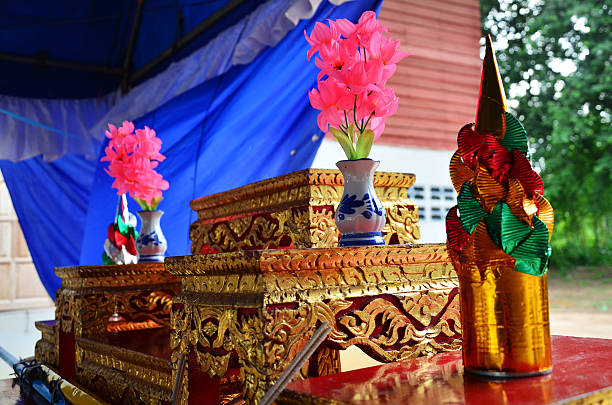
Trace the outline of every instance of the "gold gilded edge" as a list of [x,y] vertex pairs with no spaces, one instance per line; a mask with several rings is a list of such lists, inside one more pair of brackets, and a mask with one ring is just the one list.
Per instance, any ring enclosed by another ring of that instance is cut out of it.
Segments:
[[208,275],[225,274],[233,272],[248,273],[259,273],[259,262],[262,250],[254,250],[252,251],[244,251],[230,252],[202,255],[193,255],[170,257],[166,258],[165,263],[166,270],[171,274],[176,276],[199,275]]
[[45,323],[42,321],[35,321],[35,328],[41,332],[44,333],[50,334],[54,334],[55,329],[53,325],[49,325]]
[[[253,183],[238,188],[192,200],[190,206],[195,211],[213,210],[233,203],[252,199],[264,201],[268,195],[290,190],[302,186],[320,185],[329,186],[341,186],[345,183],[339,170],[331,169],[307,169]],[[376,172],[374,176],[374,187],[394,187],[407,188],[412,186],[415,181],[415,175],[407,173],[385,172]]]
[[142,275],[165,273],[164,264],[160,262],[156,262],[154,263],[143,263],[120,265],[102,265],[80,266],[75,266],[59,267],[55,268],[55,274],[63,279],[96,277],[94,278],[106,277]]
[[166,371],[170,374],[170,360],[144,353],[138,352],[120,347],[77,336],[76,341],[80,348],[84,350],[102,354],[106,356],[111,356],[121,360],[128,361],[143,367],[149,367],[161,371]]
[[328,248],[290,249],[275,249],[252,251],[230,252],[205,255],[195,255],[171,257],[165,259],[166,268],[169,273],[177,276],[200,275],[220,275],[238,273],[263,273],[267,272],[334,269],[361,266],[383,266],[438,262],[448,260],[448,256],[445,244],[409,244],[404,245]]
[[[170,402],[172,393],[171,388],[167,388],[159,384],[150,382],[140,376],[135,376],[103,365],[87,359],[82,361],[80,371],[77,375],[77,381],[81,384],[93,390],[99,395],[112,404],[124,403],[135,404],[166,404]],[[104,392],[99,392],[94,388],[96,379],[102,378],[108,388]],[[167,384],[171,384],[170,380]]]

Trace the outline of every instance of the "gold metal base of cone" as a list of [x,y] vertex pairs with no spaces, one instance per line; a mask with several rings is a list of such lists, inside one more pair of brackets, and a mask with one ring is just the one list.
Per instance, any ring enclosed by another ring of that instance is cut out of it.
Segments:
[[476,369],[467,368],[463,367],[465,372],[476,376],[484,377],[494,379],[507,379],[512,378],[533,377],[537,376],[546,375],[552,373],[552,367],[548,369],[540,371],[521,373],[498,371],[492,371]]
[[459,277],[464,366],[466,370],[483,376],[496,377],[525,376],[539,375],[549,372],[552,368],[547,289],[547,276],[539,277],[514,271],[514,260],[498,260],[479,264],[464,262],[459,264],[458,273]]

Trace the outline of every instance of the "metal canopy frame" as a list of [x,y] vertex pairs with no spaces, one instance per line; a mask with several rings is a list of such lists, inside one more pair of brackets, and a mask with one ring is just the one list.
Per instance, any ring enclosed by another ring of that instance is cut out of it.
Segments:
[[31,56],[0,52],[0,61],[27,64],[43,67],[54,67],[58,68],[115,75],[121,77],[120,88],[125,95],[134,85],[138,81],[175,55],[200,35],[210,28],[247,0],[231,0],[179,39],[172,45],[159,54],[137,71],[133,72],[133,58],[139,33],[146,0],[137,0],[137,4],[132,25],[125,57],[121,67],[92,64],[50,58],[44,55]]

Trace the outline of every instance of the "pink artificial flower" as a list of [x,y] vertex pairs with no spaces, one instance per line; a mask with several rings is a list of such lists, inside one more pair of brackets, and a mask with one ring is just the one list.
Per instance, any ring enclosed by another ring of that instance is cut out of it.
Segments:
[[162,155],[158,152],[161,148],[162,141],[157,137],[155,131],[145,126],[145,128],[136,130],[135,134],[138,139],[139,143],[139,152],[147,156],[149,159],[154,160],[161,161],[165,160],[165,156]]
[[307,54],[307,60],[310,60],[311,56],[318,51],[322,45],[330,44],[333,40],[339,40],[340,36],[333,23],[330,27],[320,22],[316,22],[310,37],[309,37],[304,30],[304,35],[307,41],[312,47]]
[[[326,133],[330,125],[347,135],[352,124],[360,136],[369,127],[378,139],[385,127],[386,118],[396,112],[398,105],[398,100],[392,88],[385,87],[388,79],[396,72],[397,63],[410,54],[399,51],[400,43],[385,35],[387,28],[378,21],[374,12],[368,10],[362,14],[357,24],[345,19],[329,21],[329,26],[322,23],[316,23],[310,36],[304,34],[311,47],[307,55],[308,60],[318,51],[319,57],[315,58],[315,64],[320,70],[317,80],[317,87],[309,92],[309,98],[312,106],[321,111],[317,118],[318,127]],[[357,158],[353,156],[348,159]]]
[[318,126],[323,132],[327,132],[329,125],[336,127],[344,121],[344,111],[351,108],[353,100],[347,88],[339,83],[335,79],[331,77],[323,81],[318,81],[318,89],[312,89],[309,93],[309,98],[312,106],[321,111],[317,118]]
[[393,89],[391,88],[385,88],[383,91],[376,94],[377,98],[375,102],[376,106],[374,116],[380,118],[389,116],[395,114],[397,110],[398,104],[398,99]]
[[353,35],[357,28],[357,26],[353,23],[347,19],[339,19],[335,21],[335,26],[339,33],[346,38],[348,38],[352,35]]
[[350,89],[351,94],[358,96],[359,95],[371,91],[380,91],[380,88],[376,84],[382,81],[382,65],[379,63],[367,63],[362,60],[346,63],[340,72],[341,81]]
[[371,119],[370,126],[371,130],[374,132],[375,136],[375,140],[379,138],[382,134],[385,128],[385,125],[386,117],[382,117],[380,118],[376,117]]
[[383,35],[379,32],[374,32],[368,45],[367,50],[368,59],[381,60],[386,65],[395,64],[411,54],[407,52],[399,52],[400,42],[392,40],[391,38]]
[[359,40],[360,44],[366,45],[365,44],[369,43],[371,37],[376,31],[381,33],[389,31],[383,24],[378,21],[375,12],[371,11],[365,11],[360,18],[353,34],[357,36]]
[[337,40],[329,44],[323,44],[319,50],[320,59],[316,57],[315,60],[315,65],[321,69],[321,71],[316,80],[321,80],[325,75],[332,76],[335,72],[343,67],[347,58],[344,54],[344,50],[340,49],[340,44]]
[[159,152],[161,148],[161,140],[156,137],[155,131],[147,127],[134,131],[134,124],[125,120],[121,128],[117,128],[110,123],[106,135],[110,140],[101,161],[109,161],[109,167],[104,169],[110,176],[114,178],[113,187],[117,189],[118,195],[129,193],[133,198],[141,199],[151,204],[154,198],[161,197],[161,190],[169,189],[169,183],[154,169],[166,158]]

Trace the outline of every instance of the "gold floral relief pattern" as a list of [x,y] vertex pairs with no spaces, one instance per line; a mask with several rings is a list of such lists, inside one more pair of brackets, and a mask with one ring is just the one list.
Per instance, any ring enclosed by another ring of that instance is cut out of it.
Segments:
[[131,404],[136,405],[141,404],[154,405],[169,404],[171,399],[171,390],[167,389],[160,385],[148,382],[139,378],[129,375],[125,373],[89,360],[85,360],[81,362],[77,375],[77,382],[90,390],[100,398],[112,404]]
[[168,272],[185,280],[185,276],[200,276],[246,274],[267,274],[272,273],[329,270],[339,272],[346,268],[367,267],[366,272],[379,271],[385,268],[395,269],[405,265],[417,267],[407,272],[398,272],[397,277],[410,277],[423,281],[430,281],[430,278],[457,278],[449,259],[445,244],[415,244],[413,245],[369,246],[353,248],[284,249],[231,252],[213,255],[194,255],[171,257],[166,258],[165,265]]
[[194,351],[201,370],[213,377],[223,377],[228,370],[228,362],[233,351],[237,354],[242,382],[242,394],[248,403],[256,403],[309,340],[318,325],[326,320],[332,327],[325,348],[316,353],[300,374],[303,379],[308,369],[317,370],[312,373],[322,375],[339,371],[340,367],[336,351],[355,345],[377,360],[386,362],[459,348],[460,326],[458,313],[457,288],[450,288],[400,297],[388,295],[373,299],[353,298],[331,300],[311,303],[298,301],[289,307],[276,305],[247,311],[236,308],[227,308],[182,303],[173,310],[171,346],[173,350],[173,363],[176,364],[181,354]]
[[[261,213],[220,221],[202,221],[193,223],[190,228],[191,250],[193,254],[203,254],[244,250],[279,248],[293,248],[328,247],[338,245],[338,232],[334,221],[335,209],[334,205],[315,206],[297,207],[277,212]],[[387,214],[387,223],[383,231],[383,236],[387,244],[397,244],[414,243],[421,237],[418,222],[418,208],[414,205],[385,204]]]
[[80,338],[77,338],[78,351],[80,359],[77,374],[77,380],[103,398],[111,403],[150,404],[170,403],[172,385],[171,374],[171,366],[169,362],[152,356],[119,348]]
[[227,220],[219,221],[196,222],[190,226],[190,237],[192,241],[192,253],[213,253],[231,251],[296,247],[309,247],[308,235],[303,231],[308,229],[308,206],[293,208],[277,212],[265,213],[260,213],[232,218]]
[[[338,203],[344,180],[339,170],[319,169],[306,169],[301,171],[295,172],[265,180],[228,191],[196,199],[191,202],[191,208],[198,213],[199,220],[206,219],[221,218],[251,212],[263,211],[273,207],[276,212],[277,207],[298,206],[313,200],[319,205],[326,204],[331,201]],[[415,178],[414,174],[383,172],[376,172],[374,176],[373,183],[376,188],[386,188],[407,189],[414,184]]]
[[109,317],[116,312],[129,321],[152,320],[161,325],[169,325],[169,320],[171,305],[171,297],[175,293],[171,290],[157,291],[134,291],[112,292],[105,291],[97,292],[93,290],[89,293],[65,290],[60,293],[56,302],[56,318],[59,322],[62,332],[90,338],[98,338],[106,333],[106,327]]
[[[198,212],[198,220],[189,227],[193,254],[201,254],[245,250],[277,248],[303,248],[336,246],[338,239],[338,232],[334,221],[335,207],[340,200],[343,189],[343,178],[338,170],[327,171],[309,169],[305,170],[192,201],[192,208]],[[416,242],[420,237],[417,207],[407,196],[407,190],[414,182],[414,175],[398,173],[376,173],[374,179],[375,189],[387,211],[387,225],[383,231],[386,242],[396,244]]]
[[340,370],[338,351],[355,345],[377,360],[385,362],[459,348],[461,328],[458,309],[457,278],[443,245],[398,245],[377,247],[303,249],[251,251],[167,258],[166,267],[169,272],[182,278],[182,291],[173,299],[171,344],[175,366],[182,354],[195,358],[199,368],[213,378],[221,378],[229,372],[233,358],[237,361],[240,374],[241,393],[248,403],[256,403],[305,344],[320,324],[327,321],[332,329],[326,341],[299,372],[300,377],[322,375]]
[[43,322],[39,321],[35,322],[35,326],[41,333],[41,339],[36,342],[35,349],[35,357],[37,361],[52,367],[53,368],[57,368],[58,363],[57,340],[55,325],[50,325]]
[[424,294],[412,294],[405,296],[383,296],[370,300],[354,299],[351,309],[338,320],[338,329],[345,332],[346,337],[335,341],[332,336],[333,347],[344,349],[352,345],[356,345],[373,358],[382,362],[387,362],[461,348],[459,338],[461,333],[458,307],[457,288],[447,290],[431,291]]
[[180,288],[179,279],[166,272],[163,263],[142,263],[130,265],[84,266],[57,268],[54,272],[62,278],[62,286],[56,295],[56,321],[59,329],[65,333],[74,333],[77,337],[82,336],[90,338],[101,337],[106,331],[106,325],[109,317],[116,312],[129,321],[152,320],[163,325],[169,325],[169,319],[172,297]]
[[57,354],[56,347],[55,343],[41,339],[36,342],[35,347],[35,359],[39,362],[57,369]]

